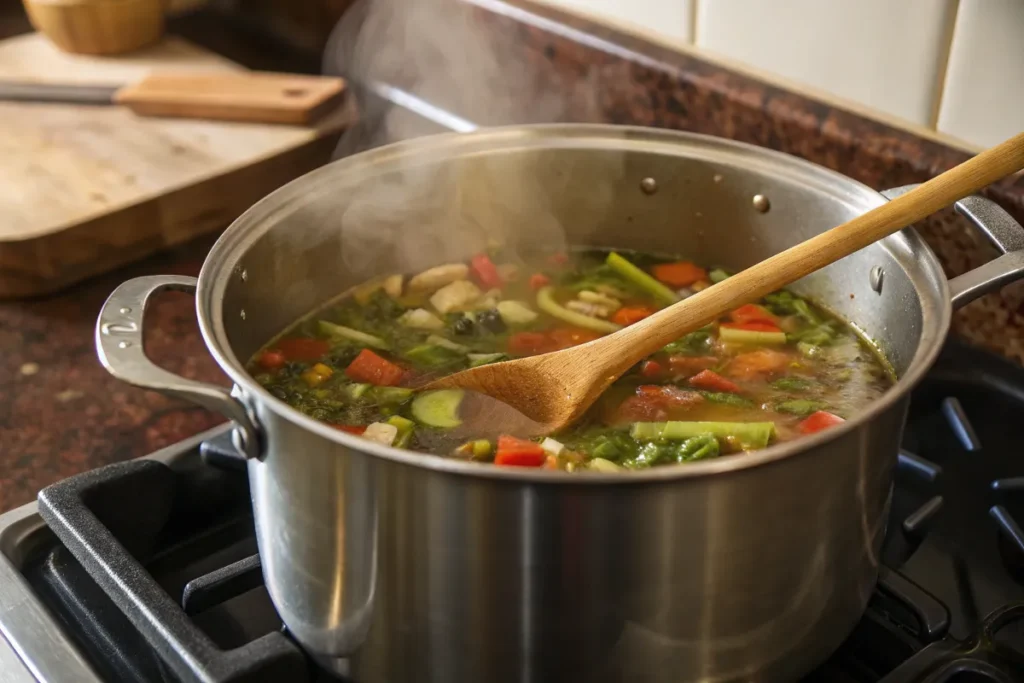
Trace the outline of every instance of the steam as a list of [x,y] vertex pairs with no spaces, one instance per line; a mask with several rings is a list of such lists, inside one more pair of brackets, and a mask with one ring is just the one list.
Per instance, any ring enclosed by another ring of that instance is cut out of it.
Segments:
[[[481,10],[462,0],[363,0],[349,9],[329,40],[323,70],[346,76],[360,91],[361,124],[342,137],[337,155],[347,155],[372,146],[435,132],[467,132],[478,127],[565,120],[567,103],[586,101],[588,86],[566,95],[549,63],[525,61],[514,31],[501,31],[481,24]],[[341,234],[341,261],[347,273],[364,278],[396,272],[412,272],[441,263],[464,259],[489,243],[563,249],[567,232],[562,220],[572,220],[574,211],[566,209],[566,194],[575,181],[572,162],[555,155],[511,153],[476,155],[451,164],[451,148],[438,146],[434,158],[420,156],[412,163],[364,183],[339,202],[336,214],[326,217]],[[585,192],[586,215],[594,215],[594,204],[608,206],[621,173],[609,173],[601,183],[590,183]]]

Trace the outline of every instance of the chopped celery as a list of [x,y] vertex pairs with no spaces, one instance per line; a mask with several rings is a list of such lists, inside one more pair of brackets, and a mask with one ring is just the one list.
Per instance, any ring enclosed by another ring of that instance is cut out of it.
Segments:
[[411,407],[412,416],[419,422],[429,426],[441,428],[453,428],[459,426],[462,422],[459,416],[459,409],[464,393],[461,389],[443,389],[435,391],[430,391],[419,394],[413,401]]
[[800,416],[805,416],[817,411],[822,410],[826,407],[823,403],[811,400],[797,399],[793,399],[777,404],[774,408],[780,412],[792,414]]
[[333,323],[320,319],[317,323],[318,328],[321,333],[331,337],[342,338],[355,342],[364,346],[387,350],[389,346],[387,342],[379,337],[362,332],[358,330]]
[[701,391],[700,394],[707,400],[714,403],[729,405],[736,407],[749,407],[753,406],[753,402],[747,399],[733,393],[721,392]]
[[670,422],[639,422],[632,425],[631,434],[635,439],[643,441],[672,440],[688,439],[705,434],[711,434],[718,438],[734,438],[745,448],[764,448],[775,434],[774,422],[695,422],[673,421]]
[[643,271],[628,260],[614,251],[607,255],[606,264],[627,280],[635,284],[666,304],[676,303],[679,299],[676,293],[650,275]]
[[572,311],[560,305],[554,298],[554,287],[548,286],[539,290],[537,294],[537,304],[540,309],[553,317],[577,326],[596,331],[606,333],[614,332],[622,329],[620,325]]
[[733,343],[757,345],[771,345],[785,344],[787,340],[785,332],[776,332],[740,329],[735,327],[729,327],[722,325],[719,329],[719,336],[722,341],[728,343]]
[[397,387],[390,387],[378,386],[372,388],[368,393],[369,398],[378,404],[397,404],[402,403],[409,399],[413,393],[412,389]]
[[354,383],[348,385],[344,388],[345,394],[350,398],[354,400],[361,398],[371,387],[372,385],[365,383]]
[[433,368],[443,367],[458,362],[464,357],[462,353],[454,351],[448,348],[432,344],[423,344],[414,347],[405,352],[404,356],[408,359],[418,364]]
[[811,384],[808,380],[802,378],[792,377],[784,377],[772,382],[772,386],[775,388],[786,391],[804,391],[810,388]]
[[709,272],[709,278],[711,282],[716,284],[730,277],[726,271],[722,269],[717,268],[713,269]]
[[469,347],[452,341],[438,335],[431,334],[427,337],[426,342],[446,349],[457,353],[464,354],[469,351]]
[[412,437],[415,427],[415,423],[407,418],[395,415],[388,418],[387,423],[397,428],[397,435],[392,445],[397,448],[405,448]]
[[494,353],[476,354],[468,353],[469,365],[472,368],[500,361],[507,359],[507,355],[503,353]]
[[587,469],[603,473],[615,473],[622,472],[623,468],[611,461],[600,457],[596,457],[587,462]]

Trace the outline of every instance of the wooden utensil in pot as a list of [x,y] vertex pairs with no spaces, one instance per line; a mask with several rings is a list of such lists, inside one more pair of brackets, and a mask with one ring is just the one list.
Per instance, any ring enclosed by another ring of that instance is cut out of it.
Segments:
[[[503,404],[502,419],[539,434],[555,432],[577,420],[614,381],[636,363],[684,335],[718,319],[724,313],[774,292],[891,234],[1024,167],[1024,133],[1020,134],[850,221],[796,245],[628,327],[591,342],[560,351],[477,367],[435,380],[424,389],[460,388],[491,397]],[[498,414],[498,406],[488,406],[488,416]]]

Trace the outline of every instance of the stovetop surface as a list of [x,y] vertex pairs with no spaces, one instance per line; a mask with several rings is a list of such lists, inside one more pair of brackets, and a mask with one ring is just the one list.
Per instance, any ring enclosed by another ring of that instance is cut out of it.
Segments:
[[[65,542],[40,522],[11,542],[0,528],[0,549],[11,561],[31,593],[100,681],[328,681],[337,679],[309,660],[285,633],[262,583],[243,466],[217,449],[216,439],[199,458],[194,445],[158,459],[115,464],[59,483],[42,495],[44,516]],[[805,683],[979,683],[1024,681],[1024,379],[1024,370],[987,354],[951,342],[913,397],[897,477],[879,585],[864,617],[843,647]],[[9,610],[0,623],[9,640],[16,634],[17,610]],[[47,656],[46,648],[21,648],[23,661]]]

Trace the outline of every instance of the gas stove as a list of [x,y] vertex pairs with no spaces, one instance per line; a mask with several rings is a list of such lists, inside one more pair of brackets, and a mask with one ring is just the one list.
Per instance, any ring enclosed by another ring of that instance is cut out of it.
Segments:
[[[244,464],[232,454],[224,427],[148,456],[81,474],[44,489],[39,500],[0,517],[0,681],[151,682],[344,681],[344,672],[328,671],[304,653],[283,628],[263,585],[255,540]],[[897,477],[879,581],[865,615],[840,649],[804,681],[811,683],[1009,683],[1024,679],[1024,369],[953,341],[913,396]]]

